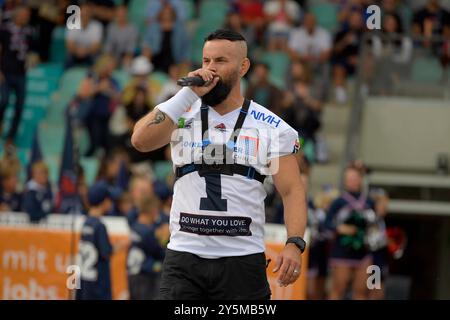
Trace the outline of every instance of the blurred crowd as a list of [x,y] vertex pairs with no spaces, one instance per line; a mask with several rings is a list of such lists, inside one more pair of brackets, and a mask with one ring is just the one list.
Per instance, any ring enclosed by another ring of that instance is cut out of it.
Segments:
[[[180,89],[175,81],[196,67],[201,57],[193,58],[195,28],[204,0],[149,0],[143,28],[131,20],[129,10],[134,1],[92,0],[83,1],[53,0],[1,0],[0,55],[0,132],[3,132],[3,119],[6,108],[13,100],[14,116],[6,136],[1,169],[0,207],[2,211],[23,211],[29,213],[31,220],[38,222],[51,212],[68,212],[74,208],[85,215],[98,197],[90,198],[83,167],[78,163],[75,172],[75,197],[71,206],[63,207],[60,190],[64,185],[64,180],[56,189],[49,181],[48,167],[43,160],[30,164],[27,182],[21,188],[18,177],[20,166],[14,152],[14,142],[24,106],[27,70],[37,64],[49,62],[53,30],[64,25],[70,16],[65,9],[73,3],[81,8],[81,30],[65,30],[65,68],[87,67],[86,76],[77,85],[77,91],[66,108],[75,128],[87,130],[90,144],[82,156],[100,158],[100,168],[95,180],[107,186],[112,202],[104,211],[106,215],[126,217],[132,227],[142,212],[150,212],[149,218],[141,218],[144,224],[167,224],[174,180],[168,147],[146,154],[138,152],[131,146],[130,139],[134,124],[158,104],[174,95]],[[387,72],[395,67],[408,68],[414,47],[429,48],[446,69],[450,60],[450,15],[437,0],[429,0],[407,19],[399,8],[411,5],[409,1],[384,0],[378,1],[354,0],[328,1],[338,6],[336,28],[331,30],[319,25],[317,13],[310,10],[315,1],[273,0],[215,0],[227,5],[224,27],[242,33],[247,40],[252,68],[242,83],[245,96],[265,106],[286,121],[299,132],[305,152],[299,160],[305,178],[311,165],[328,162],[327,151],[319,146],[317,134],[322,125],[321,116],[325,104],[331,102],[342,104],[348,103],[348,79],[356,74],[362,38],[369,31],[366,26],[367,7],[374,2],[380,6],[382,13],[382,29],[371,33],[371,58],[364,61],[363,82],[369,84],[375,83],[371,70],[382,67]],[[363,168],[353,165],[345,173],[346,192],[341,194],[332,186],[325,186],[320,194],[310,195],[310,225],[312,237],[310,255],[310,298],[344,297],[349,282],[353,280],[352,297],[367,298],[368,294],[362,287],[363,268],[377,257],[365,244],[370,227],[382,224],[386,208],[387,195],[378,190],[369,196],[362,192]],[[267,222],[283,223],[282,203],[268,181]],[[367,213],[367,221],[347,221],[353,209],[372,212],[376,215]],[[274,77],[282,68],[265,56],[285,59],[288,68],[279,78]],[[114,76],[114,70],[122,70],[131,76],[123,88]],[[187,16],[186,2],[191,2],[194,11],[191,18]],[[331,273],[331,290],[324,290],[329,269]],[[155,84],[151,75],[164,75],[164,82]],[[349,258],[361,262],[355,267],[341,262]],[[167,239],[165,230],[158,232],[162,247]],[[389,82],[378,80],[381,91],[389,89]],[[344,218],[338,214],[345,205],[350,208]],[[387,257],[383,251],[379,264],[385,266]],[[381,249],[386,250],[387,242],[380,239]],[[386,51],[393,58],[386,62]],[[440,41],[430,41],[438,36]]]

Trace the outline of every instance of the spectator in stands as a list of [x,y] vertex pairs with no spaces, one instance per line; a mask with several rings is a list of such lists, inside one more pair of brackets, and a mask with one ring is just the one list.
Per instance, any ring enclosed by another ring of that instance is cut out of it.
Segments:
[[1,178],[0,201],[0,211],[11,211],[16,212],[21,210],[22,204],[22,196],[20,192],[18,192],[18,179],[17,172],[13,167],[9,167],[3,169],[1,173]]
[[439,0],[428,0],[425,6],[420,9],[414,13],[413,21],[413,25],[412,29],[413,35],[420,36],[430,37],[434,35],[438,35],[442,34],[443,29],[445,25],[450,25],[450,13],[441,6]]
[[128,280],[131,300],[153,300],[157,298],[159,294],[160,277],[162,266],[162,261],[165,255],[165,248],[162,247],[156,236],[156,228],[155,223],[159,215],[158,209],[159,203],[158,198],[154,197],[145,197],[141,202],[139,206],[139,213],[137,222],[132,226],[131,235],[132,242],[129,251],[127,261]]
[[27,182],[23,196],[22,209],[24,212],[29,213],[30,221],[35,223],[38,222],[52,212],[53,208],[53,195],[48,177],[48,166],[42,161],[38,161],[32,167],[32,176],[31,180]]
[[327,229],[335,235],[331,247],[330,255],[331,277],[332,277],[330,294],[329,298],[333,300],[339,299],[343,299],[349,284],[351,281],[352,299],[360,300],[368,298],[367,287],[367,269],[372,263],[372,258],[371,253],[365,243],[370,216],[374,213],[374,203],[362,192],[362,181],[363,177],[360,169],[353,167],[348,167],[345,171],[345,190],[343,194],[332,203],[328,212],[325,225]]
[[329,257],[329,238],[325,228],[326,214],[329,209],[331,204],[339,195],[339,191],[331,186],[325,186],[314,198],[314,202],[315,210],[309,211],[308,222],[310,225],[310,252],[308,261],[308,299],[319,300],[327,299],[326,281],[329,274],[328,255]]
[[371,4],[369,0],[344,0],[339,2],[338,14],[337,18],[341,28],[345,29],[349,28],[351,16],[354,11],[359,12],[363,17],[364,22],[367,17],[366,7]]
[[110,261],[111,257],[114,253],[128,248],[129,244],[129,240],[123,240],[112,245],[106,228],[100,218],[106,214],[111,208],[111,194],[109,189],[105,182],[99,181],[89,188],[88,195],[89,203],[90,207],[88,217],[85,221],[81,230],[81,235],[78,247],[79,249],[81,270],[85,270],[89,268],[92,272],[82,272],[80,289],[76,291],[76,300],[112,300]]
[[328,62],[331,54],[331,49],[332,45],[331,41],[331,37],[328,31],[321,27],[316,25],[316,17],[311,13],[305,13],[303,21],[303,26],[293,29],[289,38],[289,52],[292,60],[299,59],[309,63],[313,68],[316,74],[320,74],[322,76],[329,76],[319,72],[326,69],[324,67]]
[[119,195],[115,201],[114,199],[114,204],[111,209],[106,215],[109,216],[123,217],[127,217],[127,213],[133,208],[131,197],[129,193],[127,192],[123,192],[120,196]]
[[263,1],[259,0],[235,0],[233,4],[234,10],[232,10],[238,13],[244,25],[252,26],[256,29],[259,29],[264,23],[265,16],[264,13],[264,6]]
[[335,36],[332,56],[333,74],[333,80],[335,88],[335,100],[339,103],[345,103],[347,100],[347,93],[345,87],[347,76],[354,74],[356,70],[361,40],[364,30],[363,17],[359,11],[352,11],[349,18],[349,28],[343,28]]
[[103,41],[103,25],[97,21],[92,19],[92,5],[88,3],[84,3],[80,8],[81,12],[81,30],[74,29],[66,31],[66,37],[67,59],[65,66],[66,69],[77,65],[92,65],[95,59],[99,53],[101,48],[101,44]]
[[32,32],[28,25],[30,17],[30,11],[28,7],[24,6],[20,6],[15,9],[13,17],[11,21],[0,26],[0,122],[0,134],[2,134],[4,113],[8,105],[11,92],[14,91],[15,95],[14,115],[7,137],[6,144],[13,145],[16,134],[20,124],[26,96],[26,66],[30,51],[33,45],[32,40]]
[[141,55],[141,56],[134,58],[131,65],[130,72],[132,78],[127,84],[124,89],[122,95],[122,101],[123,105],[127,105],[131,103],[134,99],[138,90],[145,90],[147,99],[146,104],[153,107],[154,103],[149,76],[153,70],[153,65],[149,61],[147,57]]
[[383,19],[384,19],[386,15],[394,15],[397,17],[399,25],[401,26],[402,30],[405,30],[405,32],[408,32],[410,27],[409,22],[402,19],[402,13],[399,7],[401,1],[393,0],[382,0],[381,5],[381,10],[383,15]]
[[[291,126],[297,130],[305,141],[305,145],[310,144],[314,145],[316,141],[316,133],[321,126],[320,115],[323,102],[321,93],[312,86],[312,74],[307,65],[301,62],[295,62],[295,68],[303,68],[296,76],[291,85],[291,90],[285,92],[285,96],[282,105],[283,109],[282,114],[282,118]],[[306,155],[309,162],[314,162],[315,158],[314,152]]]
[[266,16],[268,25],[267,37],[269,50],[286,50],[290,32],[295,24],[300,21],[302,12],[300,7],[294,0],[268,0],[264,6],[264,12]]
[[281,106],[282,94],[281,90],[271,83],[269,77],[270,70],[268,65],[260,62],[253,67],[253,71],[250,78],[250,84],[247,90],[246,95],[247,98],[253,100],[259,104],[268,106],[273,113],[280,115],[281,111]]
[[377,91],[383,94],[391,93],[395,86],[401,81],[400,74],[407,74],[412,58],[413,44],[411,38],[403,34],[403,31],[399,17],[394,14],[386,14],[384,18],[382,32],[374,34],[371,39],[372,43],[372,54],[375,60],[365,59],[365,67],[362,74],[368,75],[364,79],[369,80],[374,73],[373,68],[376,67],[375,82],[372,87]]
[[444,27],[443,32],[443,42],[441,47],[439,51],[441,64],[442,65],[444,69],[446,69],[450,63],[450,25]]
[[130,186],[130,193],[132,200],[133,206],[132,210],[128,212],[127,217],[129,225],[131,226],[137,221],[139,212],[139,206],[142,202],[145,197],[150,197],[154,196],[154,191],[153,186],[148,176],[140,175],[136,175],[131,179]]
[[19,7],[23,5],[23,0],[4,0],[4,2],[0,4],[1,12],[1,17],[0,24],[2,24],[11,21],[13,17],[15,10]]
[[85,124],[88,130],[90,141],[90,145],[85,155],[89,157],[94,155],[97,150],[101,148],[106,152],[109,146],[109,120],[119,102],[120,94],[120,88],[118,82],[113,78],[112,74],[115,67],[115,61],[111,56],[105,55],[98,59],[96,63],[93,72],[88,73],[89,82],[92,87],[92,94],[90,106],[85,119]]
[[255,36],[253,27],[245,24],[242,19],[237,9],[233,9],[228,12],[225,20],[224,29],[231,30],[239,33],[243,35],[247,42],[251,45],[249,49],[250,55],[254,48],[255,47],[251,46],[255,44]]
[[116,8],[116,21],[110,24],[107,29],[106,40],[104,48],[105,52],[112,55],[121,66],[128,68],[132,61],[137,44],[138,34],[136,27],[128,22],[127,17],[127,6],[121,5]]
[[39,30],[38,37],[39,54],[41,62],[47,62],[50,57],[50,51],[52,39],[52,35],[55,27],[59,25],[64,25],[66,21],[66,10],[70,3],[70,0],[49,0],[41,3],[38,13],[38,26]]
[[151,60],[156,70],[162,71],[168,73],[170,65],[175,64],[188,64],[190,57],[190,40],[186,32],[186,28],[183,22],[177,21],[176,12],[170,5],[165,5],[158,14],[157,21],[149,26],[143,42],[143,54],[150,60]]
[[170,5],[173,9],[175,11],[175,15],[178,22],[185,23],[187,19],[186,13],[187,11],[184,4],[182,0],[150,0],[147,9],[147,24],[150,25],[158,21],[158,16],[163,9],[166,5]]
[[159,224],[169,223],[170,215],[172,200],[173,190],[167,186],[167,183],[163,181],[158,180],[153,183],[154,192],[160,201],[160,206],[159,210],[160,210]]
[[103,26],[103,30],[105,30],[106,26],[111,22],[114,20],[115,14],[115,1],[113,0],[87,0],[87,2],[91,4],[92,8],[92,12],[93,18],[100,22]]
[[367,236],[369,245],[372,252],[373,264],[379,267],[381,271],[381,288],[376,290],[370,290],[369,295],[370,299],[377,300],[381,300],[385,298],[385,288],[384,284],[389,272],[388,261],[389,256],[388,245],[388,241],[386,231],[386,227],[385,218],[388,212],[389,197],[385,190],[381,189],[375,189],[370,191],[369,195],[375,204],[376,220],[370,228]]
[[167,82],[165,83],[161,89],[161,91],[156,99],[156,104],[158,104],[163,102],[169,99],[173,96],[180,90],[180,86],[178,86],[177,81],[180,77],[181,76],[180,69],[176,64],[174,64],[169,67],[169,78]]

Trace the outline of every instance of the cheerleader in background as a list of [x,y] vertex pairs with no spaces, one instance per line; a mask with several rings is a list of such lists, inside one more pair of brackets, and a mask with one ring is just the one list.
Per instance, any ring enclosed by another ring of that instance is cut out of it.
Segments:
[[345,190],[342,195],[333,202],[328,211],[325,224],[327,229],[335,234],[332,241],[329,261],[331,269],[331,288],[329,298],[335,300],[344,298],[347,290],[347,286],[351,283],[351,293],[352,299],[368,299],[367,286],[367,269],[372,263],[372,255],[365,242],[367,229],[370,217],[374,217],[374,203],[362,191],[363,170],[350,166],[345,170]]

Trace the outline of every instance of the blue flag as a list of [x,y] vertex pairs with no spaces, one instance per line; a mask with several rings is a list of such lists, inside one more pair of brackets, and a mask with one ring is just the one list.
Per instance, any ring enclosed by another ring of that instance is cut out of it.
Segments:
[[77,183],[76,166],[77,162],[75,158],[73,133],[71,117],[68,115],[66,122],[66,130],[65,134],[63,155],[61,161],[58,186],[59,186],[58,194],[56,204],[57,211],[63,213],[82,213],[82,206],[77,190]]
[[32,168],[33,164],[39,161],[43,160],[42,153],[39,141],[38,129],[37,125],[35,131],[33,138],[31,151],[29,163],[27,169],[27,181],[31,180]]
[[122,160],[121,163],[120,167],[116,180],[116,187],[120,188],[121,190],[121,192],[123,192],[127,191],[129,183],[129,172],[127,168],[126,164],[124,160]]

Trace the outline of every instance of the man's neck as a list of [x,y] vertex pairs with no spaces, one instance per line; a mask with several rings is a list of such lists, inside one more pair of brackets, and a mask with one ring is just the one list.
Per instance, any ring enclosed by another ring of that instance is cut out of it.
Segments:
[[240,87],[238,83],[232,90],[226,99],[221,103],[215,106],[214,109],[216,112],[223,116],[223,115],[235,110],[235,109],[239,108],[243,105],[244,99],[240,92]]

